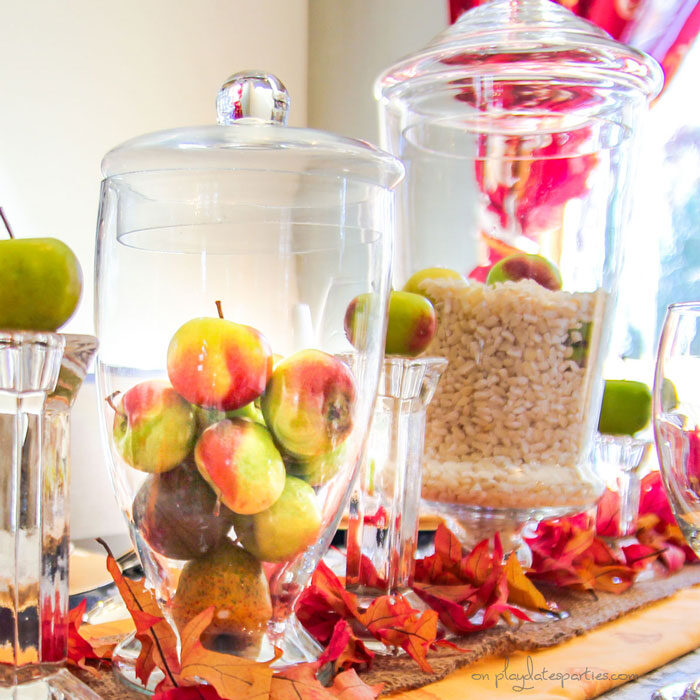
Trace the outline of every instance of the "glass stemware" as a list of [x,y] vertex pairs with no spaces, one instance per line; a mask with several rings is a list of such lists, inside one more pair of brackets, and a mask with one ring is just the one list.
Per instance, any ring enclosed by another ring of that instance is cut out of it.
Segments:
[[[663,482],[673,514],[686,540],[696,553],[700,554],[700,301],[669,305],[663,327],[658,352],[653,397],[653,423]],[[689,685],[675,684],[661,689],[652,696],[657,700],[696,700],[700,699],[700,677]]]

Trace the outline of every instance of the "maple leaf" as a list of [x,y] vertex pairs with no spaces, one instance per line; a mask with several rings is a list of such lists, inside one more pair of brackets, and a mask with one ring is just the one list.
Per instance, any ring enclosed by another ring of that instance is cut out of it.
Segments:
[[332,636],[324,651],[318,660],[321,666],[327,663],[332,662],[336,671],[340,669],[348,669],[355,666],[363,666],[370,667],[375,653],[368,649],[362,641],[356,636],[347,620],[339,620],[335,625]]
[[465,559],[460,568],[463,576],[472,582],[480,586],[485,583],[492,568],[493,564],[493,558],[490,549],[488,540],[483,540],[477,544],[471,552]]
[[354,670],[344,671],[335,677],[332,686],[326,688],[315,678],[320,664],[317,662],[301,664],[278,672],[273,676],[271,685],[270,700],[338,700],[375,700],[381,691],[382,685],[370,686],[362,681]]
[[67,661],[78,666],[83,669],[93,671],[85,662],[89,659],[99,659],[92,646],[78,631],[82,623],[88,601],[84,598],[79,605],[69,611],[68,622],[67,651]]
[[532,610],[548,610],[553,607],[525,574],[514,552],[512,552],[507,559],[505,566],[505,574],[508,585],[508,602]]
[[597,506],[596,519],[595,517],[596,535],[603,537],[607,536],[612,537],[618,536],[619,526],[620,500],[618,492],[606,488]]
[[136,662],[136,675],[145,685],[153,669],[157,666],[163,671],[170,685],[177,686],[175,678],[179,670],[179,661],[177,653],[177,639],[169,623],[162,617],[160,608],[153,592],[145,586],[144,579],[128,579],[124,577],[119,566],[107,544],[101,538],[96,539],[105,549],[107,553],[106,565],[137,628],[136,638],[141,642],[141,650]]
[[216,609],[212,605],[190,620],[182,631],[181,638],[182,646],[180,668],[177,681],[205,681],[215,688],[220,697],[238,700],[251,700],[255,698],[266,700],[269,694],[272,675],[271,662],[263,663],[227,654],[211,651],[204,648],[200,640],[201,634],[211,623]]
[[197,684],[199,685],[177,687],[164,689],[156,689],[152,700],[224,700],[211,685]]
[[319,666],[318,662],[304,663],[276,672],[271,680],[270,700],[333,700],[333,696],[328,689],[321,684],[316,677]]
[[354,669],[342,672],[334,678],[331,690],[334,696],[343,700],[375,700],[381,692],[383,686],[381,684],[370,686],[363,681],[357,674]]
[[375,637],[387,645],[404,649],[419,665],[424,671],[433,672],[426,658],[428,650],[436,639],[438,615],[434,610],[415,611],[403,596],[381,596],[373,601],[364,613],[359,614],[358,619]]

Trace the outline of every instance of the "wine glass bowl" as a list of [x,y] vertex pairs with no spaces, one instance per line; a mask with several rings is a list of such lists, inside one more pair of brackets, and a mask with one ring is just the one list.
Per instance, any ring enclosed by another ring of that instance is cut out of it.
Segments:
[[[673,515],[686,540],[696,554],[700,554],[700,302],[687,302],[669,305],[665,318],[657,355],[652,408],[653,424],[662,480]],[[657,700],[692,700],[700,698],[700,678],[689,685],[677,684],[657,691],[653,697]]]

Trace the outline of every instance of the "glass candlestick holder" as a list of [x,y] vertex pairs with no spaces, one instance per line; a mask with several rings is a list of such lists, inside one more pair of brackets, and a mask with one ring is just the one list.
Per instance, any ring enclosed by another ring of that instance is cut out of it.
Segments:
[[622,540],[636,534],[641,491],[641,469],[651,448],[651,440],[623,435],[608,435],[599,433],[596,438],[595,447],[595,460],[608,490],[598,506],[596,516],[598,533],[613,540]]
[[447,364],[446,359],[433,357],[414,358],[402,357],[387,357],[384,361],[367,447],[358,482],[350,503],[347,539],[346,587],[369,602],[377,596],[411,593],[418,529],[421,486],[421,471],[425,430],[426,408],[433,396],[441,375]]
[[66,335],[44,332],[0,331],[0,699],[25,700],[68,699],[99,700],[99,696],[65,669],[68,636],[69,466],[69,432],[70,410],[96,348],[96,340],[90,336]]

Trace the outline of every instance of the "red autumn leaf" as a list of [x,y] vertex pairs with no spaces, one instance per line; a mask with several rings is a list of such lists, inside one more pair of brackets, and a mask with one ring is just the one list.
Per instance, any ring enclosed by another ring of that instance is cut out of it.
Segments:
[[488,540],[484,540],[477,544],[468,556],[463,561],[460,568],[463,577],[477,585],[481,585],[485,583],[494,565],[496,558],[491,552]]
[[212,685],[221,697],[233,700],[267,700],[270,690],[272,671],[269,663],[262,663],[232,655],[211,651],[204,648],[200,640],[201,634],[211,623],[216,609],[212,606],[195,616],[185,627],[182,632],[181,668],[177,679],[179,683],[185,681],[198,682],[203,680]]
[[609,536],[613,537],[617,535],[619,530],[619,521],[620,505],[618,492],[606,488],[599,502],[598,502],[595,522],[596,524],[596,534],[602,537]]
[[223,700],[213,687],[209,685],[200,684],[192,686],[186,686],[164,689],[166,690],[156,690],[153,696],[153,700]]
[[445,564],[458,567],[462,559],[462,548],[461,544],[455,535],[446,527],[440,522],[435,534],[434,543],[435,553],[441,557]]
[[342,619],[351,619],[356,617],[357,609],[356,597],[346,591],[342,583],[329,567],[321,560],[313,573],[309,586],[303,591],[298,600],[295,609],[296,615],[299,621],[311,635],[321,643],[326,644],[330,640],[337,622]]
[[621,548],[625,564],[638,570],[645,567],[649,560],[656,558],[660,553],[660,551],[650,546],[637,543],[632,543]]
[[347,620],[339,620],[336,624],[329,642],[324,651],[318,660],[321,666],[332,661],[335,670],[357,667],[370,667],[375,653],[368,649],[360,639],[356,636]]
[[[170,685],[176,686],[175,677],[179,671],[179,661],[177,653],[177,639],[171,627],[163,617],[154,593],[145,586],[144,579],[128,579],[122,575],[121,571],[108,546],[103,540],[97,539],[108,553],[106,565],[137,628],[142,627],[144,632],[137,632],[136,637],[143,645],[136,663],[136,669],[139,678],[145,685],[155,665],[162,670]],[[152,618],[159,618],[155,623]]]
[[86,610],[87,600],[83,599],[78,606],[69,611],[68,622],[67,653],[67,659],[69,663],[72,663],[84,669],[88,668],[85,662],[89,659],[96,659],[100,658],[95,652],[91,644],[79,634],[79,629],[82,624],[82,620]]

